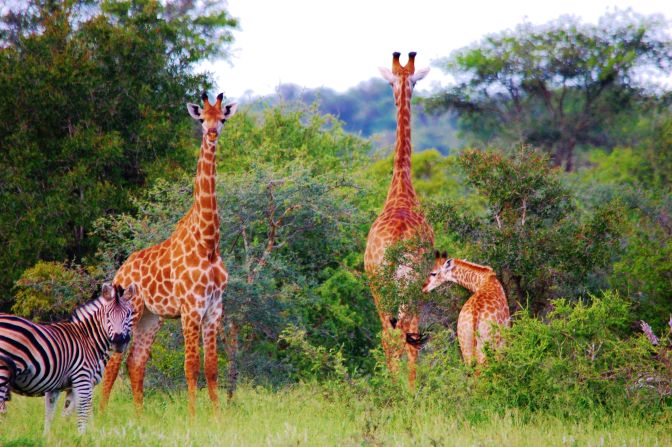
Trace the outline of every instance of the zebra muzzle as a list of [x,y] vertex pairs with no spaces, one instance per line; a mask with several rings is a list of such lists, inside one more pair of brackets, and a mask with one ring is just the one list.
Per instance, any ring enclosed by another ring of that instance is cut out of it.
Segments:
[[123,352],[130,341],[130,334],[114,334],[111,341],[112,342],[112,346],[116,352]]

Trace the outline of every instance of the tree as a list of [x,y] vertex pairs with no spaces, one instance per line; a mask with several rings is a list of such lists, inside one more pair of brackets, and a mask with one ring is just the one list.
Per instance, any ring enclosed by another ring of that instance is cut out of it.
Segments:
[[212,2],[172,1],[69,0],[64,2],[32,0],[18,3],[15,9],[5,10],[0,25],[0,204],[0,242],[5,248],[0,255],[0,292],[4,297],[22,270],[40,260],[79,260],[95,252],[96,240],[89,235],[93,222],[103,214],[130,210],[129,196],[156,176],[172,176],[194,159],[192,127],[183,105],[212,84],[208,76],[194,73],[194,65],[207,57],[226,57],[231,28],[237,23]]
[[465,174],[467,183],[484,202],[484,210],[463,209],[450,201],[430,206],[430,219],[437,234],[445,233],[454,244],[448,247],[450,256],[463,257],[474,262],[491,266],[497,273],[505,289],[511,306],[529,304],[534,312],[543,311],[552,298],[585,296],[589,292],[596,292],[607,285],[606,272],[618,253],[621,237],[620,218],[623,210],[619,200],[607,201],[589,212],[578,209],[574,194],[564,185],[556,170],[551,169],[546,155],[524,147],[507,156],[498,152],[473,150],[465,151],[457,160]]
[[461,114],[460,127],[483,141],[501,140],[507,143],[529,144],[541,147],[550,153],[555,164],[562,165],[569,171],[573,169],[575,147],[582,145],[614,146],[608,129],[621,113],[625,113],[646,96],[637,75],[648,69],[664,74],[672,64],[672,46],[666,30],[668,23],[658,16],[641,16],[629,11],[616,11],[601,18],[596,26],[583,24],[569,16],[538,27],[525,22],[514,30],[487,37],[477,45],[459,50],[438,65],[459,79],[459,84],[442,92],[426,101],[430,110],[439,111],[455,107]]

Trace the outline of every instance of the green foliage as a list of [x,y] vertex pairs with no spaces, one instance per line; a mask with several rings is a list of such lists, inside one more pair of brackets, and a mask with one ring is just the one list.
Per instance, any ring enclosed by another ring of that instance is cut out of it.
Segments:
[[486,203],[485,212],[481,213],[461,209],[451,202],[437,204],[431,207],[429,214],[437,233],[447,232],[460,242],[467,259],[490,266],[496,271],[505,288],[510,302],[529,303],[535,311],[541,310],[551,297],[574,296],[599,289],[607,284],[602,270],[608,268],[619,246],[621,231],[619,224],[622,205],[618,200],[605,203],[589,213],[579,211],[575,205],[575,199],[560,180],[558,171],[549,168],[548,157],[524,147],[508,156],[497,152],[466,151],[459,157],[459,164],[465,173],[467,182]]
[[193,138],[191,120],[184,109],[184,104],[210,85],[208,77],[193,72],[195,64],[207,57],[224,56],[231,40],[230,30],[237,23],[212,2],[95,0],[59,2],[24,1],[6,9],[0,25],[0,202],[4,205],[0,217],[0,243],[6,248],[0,255],[0,292],[4,297],[21,271],[39,260],[81,259],[96,252],[96,240],[88,236],[94,222],[99,216],[130,210],[129,196],[157,176],[170,178],[192,159]]
[[293,326],[289,326],[280,333],[278,342],[281,347],[281,359],[288,365],[287,372],[289,378],[298,381],[309,381],[329,379],[338,379],[343,380],[347,378],[348,374],[342,352],[322,346],[315,346],[308,341],[306,330]]
[[504,335],[504,347],[491,358],[481,375],[480,390],[503,407],[523,408],[532,411],[547,410],[567,415],[600,410],[617,411],[629,407],[631,411],[657,411],[661,396],[641,384],[646,378],[660,375],[663,368],[652,356],[653,348],[644,337],[623,337],[632,319],[629,302],[610,292],[600,297],[592,297],[590,304],[577,303],[572,305],[565,300],[553,300],[553,308],[544,322],[531,316],[528,312],[518,313],[514,324]]
[[447,72],[456,75],[459,84],[435,96],[428,101],[429,109],[442,110],[455,107],[460,113],[459,127],[475,137],[474,142],[507,146],[513,143],[538,145],[551,154],[557,165],[564,164],[567,170],[573,170],[574,147],[584,145],[614,146],[617,142],[611,137],[623,135],[618,128],[633,108],[643,112],[638,106],[647,100],[634,80],[633,72],[644,69],[665,73],[672,62],[667,24],[660,16],[641,16],[629,11],[617,11],[603,16],[597,25],[586,25],[571,17],[563,17],[540,27],[525,23],[512,30],[489,36],[475,46],[459,50],[438,64]]
[[315,105],[292,109],[285,104],[281,104],[275,107],[266,107],[260,112],[260,116],[243,111],[227,124],[222,138],[219,143],[219,166],[226,172],[239,173],[247,171],[258,165],[271,165],[275,169],[281,171],[291,167],[302,166],[317,174],[328,172],[338,175],[347,173],[364,162],[365,156],[370,150],[370,143],[343,130],[343,123],[332,116],[318,114]]
[[73,264],[69,266],[61,263],[51,262],[39,262],[32,267],[26,270],[16,283],[16,298],[12,308],[12,312],[35,321],[48,322],[60,321],[69,317],[77,306],[87,301],[99,288],[102,272],[94,268],[85,268]]

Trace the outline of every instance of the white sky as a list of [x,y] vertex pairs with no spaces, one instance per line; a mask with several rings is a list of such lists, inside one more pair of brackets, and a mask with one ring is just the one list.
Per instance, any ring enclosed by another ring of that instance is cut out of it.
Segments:
[[[668,19],[672,18],[672,0],[538,0],[532,1],[502,0],[496,1],[458,0],[228,0],[228,12],[240,20],[240,30],[235,32],[232,58],[228,61],[216,61],[203,64],[202,68],[214,73],[218,91],[224,91],[227,98],[237,99],[247,94],[262,95],[273,93],[280,83],[294,83],[308,88],[329,87],[341,92],[379,74],[377,66],[391,67],[391,52],[400,51],[403,64],[409,51],[417,51],[416,68],[427,66],[435,59],[449,55],[452,51],[477,41],[487,34],[513,28],[525,19],[535,24],[545,23],[567,13],[578,16],[585,22],[594,22],[609,10],[630,8],[641,14],[661,13]],[[438,83],[445,84],[447,80],[438,68],[432,67],[430,74],[418,87],[429,88]]]

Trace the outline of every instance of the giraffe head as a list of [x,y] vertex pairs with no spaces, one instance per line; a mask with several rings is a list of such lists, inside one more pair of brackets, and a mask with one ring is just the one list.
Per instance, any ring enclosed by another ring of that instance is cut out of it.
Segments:
[[130,302],[133,297],[137,294],[137,288],[135,284],[131,284],[125,291],[120,285],[114,286],[106,282],[102,287],[103,314],[104,316],[105,330],[114,350],[118,352],[123,352],[130,340],[131,333],[132,309]]
[[399,60],[400,56],[400,52],[393,52],[393,59],[392,70],[385,68],[379,68],[383,78],[389,82],[393,89],[396,106],[400,106],[400,98],[404,92],[410,100],[415,83],[423,78],[429,73],[429,67],[421,69],[416,72],[414,63],[416,52],[409,52],[408,63],[404,66],[401,65]]
[[456,279],[453,274],[455,266],[453,259],[449,259],[446,252],[441,253],[437,250],[435,253],[435,263],[424,284],[422,290],[423,292],[427,293],[448,281],[455,283]]
[[202,98],[204,104],[204,108],[192,103],[187,103],[187,108],[191,116],[202,123],[203,133],[210,143],[215,143],[221,131],[223,124],[234,115],[237,109],[237,103],[232,103],[222,106],[223,92],[217,96],[215,104],[210,104],[207,93],[203,91]]

